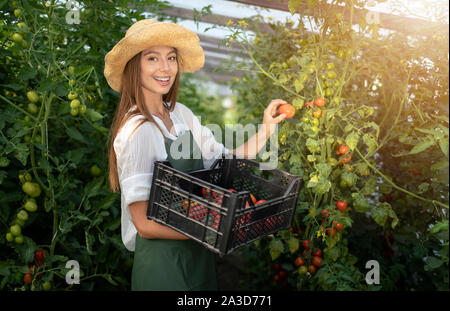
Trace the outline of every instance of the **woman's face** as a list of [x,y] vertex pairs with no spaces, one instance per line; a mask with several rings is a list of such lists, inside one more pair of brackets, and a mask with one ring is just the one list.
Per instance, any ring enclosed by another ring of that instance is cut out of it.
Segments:
[[178,69],[177,56],[174,48],[167,46],[153,46],[141,52],[141,76],[142,86],[150,92],[158,94],[167,94],[174,82]]

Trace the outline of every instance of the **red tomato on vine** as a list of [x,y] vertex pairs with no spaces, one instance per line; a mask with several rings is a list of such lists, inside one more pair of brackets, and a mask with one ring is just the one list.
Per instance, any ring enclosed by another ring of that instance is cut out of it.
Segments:
[[336,206],[339,211],[344,212],[346,210],[347,206],[347,202],[345,201],[337,201]]
[[314,104],[318,107],[323,107],[325,105],[325,101],[323,97],[321,97],[317,98],[314,102]]
[[286,116],[286,118],[292,118],[295,114],[295,109],[292,105],[288,104],[282,104],[278,109],[278,113],[281,114],[285,114]]

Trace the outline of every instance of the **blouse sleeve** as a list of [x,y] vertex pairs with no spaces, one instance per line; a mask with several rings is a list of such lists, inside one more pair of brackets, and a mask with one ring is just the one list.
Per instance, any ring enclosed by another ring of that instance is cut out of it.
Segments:
[[119,181],[122,194],[123,194],[126,206],[137,201],[145,201],[149,199],[151,184],[153,175],[154,161],[156,158],[156,149],[157,144],[153,141],[152,123],[146,122],[141,125],[131,134],[125,133],[123,140],[120,145],[119,151],[117,155],[117,159],[119,170]]
[[209,168],[214,162],[214,161],[222,156],[222,154],[228,154],[231,152],[221,143],[217,142],[211,130],[207,127],[202,125],[198,117],[194,115],[192,111],[184,105],[181,105],[185,111],[184,112],[187,116],[188,122],[193,134],[194,139],[197,144],[201,150],[205,168]]

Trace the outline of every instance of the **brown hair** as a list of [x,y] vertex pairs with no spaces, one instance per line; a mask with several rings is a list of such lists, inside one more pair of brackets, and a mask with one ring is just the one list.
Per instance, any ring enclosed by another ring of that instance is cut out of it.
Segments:
[[[114,140],[119,130],[125,122],[135,115],[144,115],[143,119],[136,127],[133,132],[141,125],[148,121],[154,123],[163,134],[161,129],[155,121],[145,105],[141,84],[141,72],[140,68],[141,62],[141,52],[128,61],[125,67],[122,77],[121,97],[111,124],[110,130],[107,142],[107,148],[109,148],[109,174],[108,179],[110,188],[112,192],[118,192],[120,189],[117,166],[117,160],[114,148]],[[180,75],[180,70],[178,70],[173,84],[168,93],[163,95],[163,101],[170,104],[168,110],[173,111],[176,104]],[[179,57],[177,50],[175,48],[177,62],[179,68],[182,61]],[[128,112],[135,104],[138,108],[129,114]]]

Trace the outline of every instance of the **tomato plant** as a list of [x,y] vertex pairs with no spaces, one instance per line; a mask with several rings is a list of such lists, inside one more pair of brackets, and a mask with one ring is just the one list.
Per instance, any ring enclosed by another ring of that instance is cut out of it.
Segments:
[[[294,231],[285,230],[255,243],[255,248],[244,250],[250,266],[262,258],[292,265],[299,256],[312,271],[291,270],[286,279],[293,288],[305,290],[430,289],[448,287],[448,161],[448,47],[435,38],[448,39],[448,33],[415,35],[413,41],[404,33],[381,34],[380,26],[360,21],[358,30],[351,25],[357,9],[366,5],[368,1],[336,1],[346,13],[346,18],[341,18],[328,6],[324,9],[318,0],[304,2],[291,0],[288,5],[292,15],[292,21],[271,23],[272,31],[249,34],[237,24],[229,28],[231,38],[247,53],[254,67],[242,77],[233,80],[232,87],[238,94],[238,107],[242,122],[253,120],[263,112],[263,104],[274,98],[282,98],[298,108],[294,117],[281,123],[278,135],[284,138],[277,143],[279,158],[278,168],[302,177],[305,186],[301,189],[295,218]],[[375,287],[365,282],[366,262],[374,258],[380,262],[385,283]],[[322,267],[318,270],[312,262],[315,248],[323,249]],[[259,270],[251,275],[256,289],[266,282]],[[232,62],[231,67],[239,68],[240,63]],[[391,233],[395,240],[384,238]],[[307,248],[301,245],[308,239]]]
[[[1,251],[0,258],[0,289],[9,290],[129,290],[133,255],[123,246],[120,229],[120,195],[109,190],[107,179],[108,166],[106,145],[110,125],[120,96],[108,86],[103,74],[104,56],[123,36],[130,24],[144,17],[143,2],[131,1],[132,8],[120,1],[78,1],[80,23],[69,24],[66,20],[67,4],[54,1],[16,1],[4,1],[0,7],[0,85],[0,196]],[[186,73],[180,81],[178,101],[190,107],[196,115],[203,115],[202,124],[214,123],[222,124],[225,113],[220,98],[209,95],[192,74]],[[79,285],[66,283],[66,263],[70,260],[77,260],[81,268]],[[145,1],[145,6],[158,16],[163,5],[159,0]],[[28,275],[24,285],[24,276],[32,265],[40,269],[32,283]],[[109,30],[104,32],[106,24]]]

